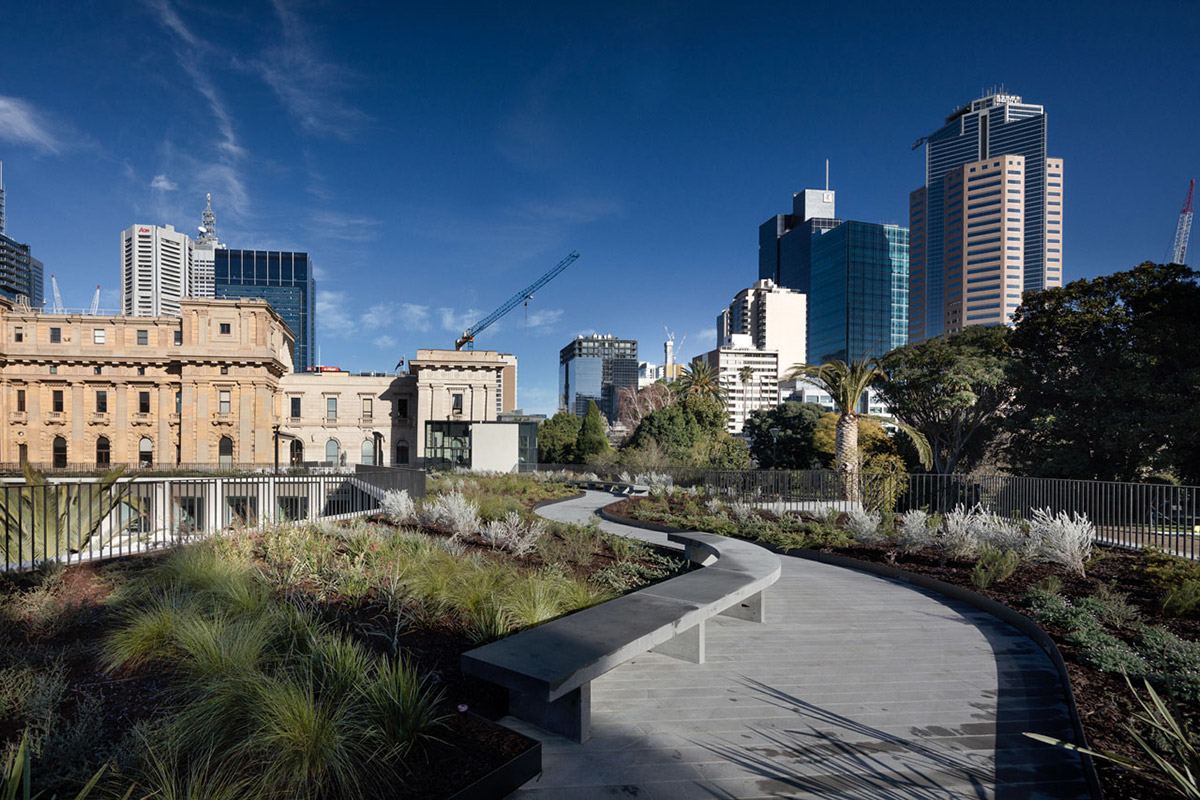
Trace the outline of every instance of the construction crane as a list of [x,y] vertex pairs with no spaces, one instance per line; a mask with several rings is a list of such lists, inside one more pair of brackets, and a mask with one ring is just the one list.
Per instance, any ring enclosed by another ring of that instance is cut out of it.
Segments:
[[1193,199],[1195,179],[1190,179],[1188,191],[1179,218],[1172,248],[1171,263],[1184,265],[1186,257],[1193,217]]
[[94,316],[98,315],[101,298],[101,288],[98,284],[95,289],[90,307],[90,315]]
[[58,283],[54,274],[51,275],[52,296],[53,298],[52,313],[57,314],[64,314],[64,309]]
[[579,253],[573,251],[550,270],[544,274],[532,284],[516,294],[498,308],[471,327],[464,331],[461,337],[456,340],[455,349],[462,350],[465,345],[473,343],[476,336],[514,309],[517,305],[526,304],[533,298],[534,293],[546,285],[579,258]]

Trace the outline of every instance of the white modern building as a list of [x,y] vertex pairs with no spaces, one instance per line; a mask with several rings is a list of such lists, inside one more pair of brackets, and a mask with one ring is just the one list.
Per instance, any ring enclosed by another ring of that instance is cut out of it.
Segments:
[[193,261],[187,291],[188,297],[211,298],[215,296],[215,251],[226,247],[218,240],[215,216],[212,207],[210,192],[206,196],[206,207],[202,215],[202,223],[199,227],[199,235],[193,246]]
[[718,347],[730,346],[733,335],[748,335],[754,348],[778,352],[779,371],[783,374],[794,365],[807,363],[806,336],[807,296],[803,293],[778,286],[771,279],[762,279],[750,287],[739,292],[716,319]]
[[[779,403],[790,401],[813,403],[820,406],[828,412],[832,412],[836,410],[832,399],[829,394],[815,383],[807,379],[798,379],[779,382]],[[858,413],[890,418],[892,416],[890,410],[876,391],[871,387],[860,398],[857,408]]]
[[187,295],[193,260],[193,243],[187,235],[174,229],[171,225],[161,226],[138,224],[122,231],[121,307],[123,315],[145,317],[180,316],[180,299]]
[[727,429],[730,433],[740,434],[750,413],[758,409],[773,408],[779,403],[779,354],[775,351],[756,348],[749,334],[731,334],[727,345],[717,348],[698,358],[716,372],[726,405]]
[[663,366],[644,361],[639,363],[638,368],[638,389],[642,389],[663,379],[665,371]]

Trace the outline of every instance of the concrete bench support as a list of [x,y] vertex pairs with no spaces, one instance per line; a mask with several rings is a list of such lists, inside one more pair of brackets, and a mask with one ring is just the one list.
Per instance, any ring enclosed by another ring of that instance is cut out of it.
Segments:
[[701,664],[705,663],[705,622],[701,622],[688,629],[678,633],[671,639],[652,648],[653,652],[679,659],[690,663]]
[[721,615],[759,623],[766,623],[766,591],[761,591],[720,612]]
[[586,683],[553,701],[547,701],[536,694],[509,690],[509,713],[520,719],[579,743],[585,742],[590,736],[590,683]]

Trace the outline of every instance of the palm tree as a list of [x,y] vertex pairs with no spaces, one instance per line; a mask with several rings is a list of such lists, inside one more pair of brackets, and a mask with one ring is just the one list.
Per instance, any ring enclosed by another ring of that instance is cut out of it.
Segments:
[[710,396],[722,400],[723,393],[719,384],[718,374],[706,363],[701,361],[694,361],[684,367],[680,376],[675,383],[676,390],[683,395],[689,395]]
[[[839,416],[836,431],[835,466],[845,480],[846,500],[857,502],[860,498],[860,467],[858,451],[858,422],[861,417],[872,418],[857,411],[858,402],[871,383],[885,374],[876,359],[849,362],[835,360],[819,365],[795,365],[788,373],[787,380],[807,379],[815,383],[829,394]],[[915,445],[922,464],[928,469],[932,461],[930,446],[925,436],[913,428],[897,420],[887,420],[908,435]]]
[[751,366],[745,365],[739,369],[738,373],[740,382],[743,390],[743,426],[748,415],[749,395],[749,387],[754,377],[754,371]]

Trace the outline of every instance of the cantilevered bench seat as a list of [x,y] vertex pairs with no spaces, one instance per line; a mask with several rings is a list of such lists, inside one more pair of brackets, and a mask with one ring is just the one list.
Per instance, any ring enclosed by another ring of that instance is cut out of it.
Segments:
[[582,743],[590,733],[590,683],[613,668],[649,650],[697,663],[704,662],[704,621],[718,613],[758,622],[765,621],[764,590],[778,579],[781,565],[777,556],[751,543],[705,533],[670,534],[671,540],[684,545],[686,555],[699,569],[561,618],[465,653],[462,658],[463,672],[509,689],[509,714]]

